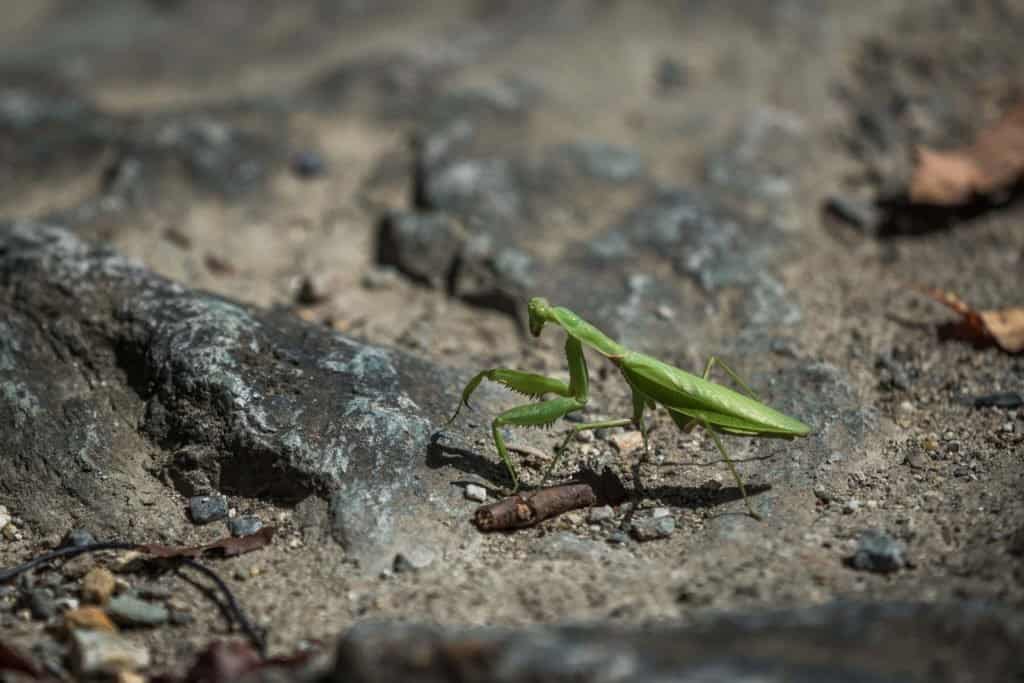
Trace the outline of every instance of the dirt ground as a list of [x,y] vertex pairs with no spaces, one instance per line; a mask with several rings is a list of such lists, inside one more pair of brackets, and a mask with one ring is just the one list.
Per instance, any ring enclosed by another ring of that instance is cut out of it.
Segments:
[[[770,403],[812,423],[824,438],[783,442],[726,437],[725,444],[744,462],[741,470],[765,520],[748,518],[727,470],[704,433],[681,434],[664,412],[652,417],[652,458],[638,470],[647,494],[637,515],[665,507],[676,525],[667,537],[641,542],[630,535],[628,503],[600,522],[584,509],[515,533],[480,534],[469,522],[477,504],[461,496],[466,481],[494,490],[505,482],[489,434],[490,409],[461,417],[462,445],[491,465],[485,470],[440,467],[464,513],[446,523],[466,535],[461,550],[414,571],[367,572],[308,520],[306,507],[231,495],[231,506],[280,525],[272,546],[217,564],[278,655],[332,641],[356,622],[385,619],[458,625],[613,624],[684,623],[718,610],[745,612],[855,600],[980,604],[1011,610],[1024,609],[1024,406],[976,408],[961,398],[1024,390],[1024,359],[991,346],[982,348],[938,334],[953,315],[912,290],[917,284],[950,290],[983,309],[1024,304],[1024,205],[1011,197],[967,214],[886,213],[880,203],[903,185],[914,144],[956,147],[992,121],[1022,92],[1024,59],[1016,42],[1024,25],[1024,4],[1011,2],[709,3],[694,0],[669,7],[660,3],[383,3],[331,13],[319,3],[212,10],[190,2],[110,3],[9,2],[0,35],[0,65],[37,83],[45,73],[107,115],[145,122],[190,111],[247,125],[280,146],[267,156],[264,184],[235,193],[198,186],[181,173],[162,170],[133,207],[97,209],[86,220],[69,218],[90,205],[115,159],[103,144],[68,142],[67,154],[30,154],[8,137],[0,151],[22,165],[3,169],[0,217],[63,217],[85,239],[100,239],[174,281],[251,304],[288,310],[365,342],[396,348],[462,373],[504,366],[567,377],[559,334],[530,338],[511,315],[380,264],[381,217],[412,208],[410,136],[425,125],[414,99],[477,89],[498,100],[539,92],[524,126],[497,129],[492,153],[539,159],[555,146],[585,140],[621,146],[643,161],[647,188],[684,187],[752,220],[773,222],[785,253],[769,267],[782,303],[760,304],[761,288],[703,288],[654,256],[627,254],[621,266],[668,284],[675,299],[635,297],[618,305],[632,344],[696,373],[710,354],[722,354]],[[559,304],[559,293],[588,287],[586,272],[568,265],[636,203],[639,192],[614,190],[586,195],[586,210],[559,205],[559,187],[552,187],[531,234],[511,227],[505,236],[543,264],[533,287]],[[225,620],[198,589],[163,576],[192,625],[131,632],[155,655],[154,671],[181,672],[210,639],[225,635]],[[615,430],[576,442],[556,473],[609,466],[631,490],[637,453],[619,454]],[[377,56],[395,53],[431,74],[421,93],[420,71],[387,73],[398,83],[348,84],[340,96],[324,85],[341,65],[375,70]],[[870,528],[905,544],[907,565],[888,574],[857,570],[847,563]],[[628,387],[594,357],[587,418],[630,414]],[[0,541],[0,566],[11,566],[54,544],[62,534],[22,524],[17,538]],[[29,647],[45,629],[2,596],[4,640]],[[858,228],[823,208],[832,197],[848,198],[889,219]],[[550,454],[563,432],[512,429],[511,440]],[[326,171],[310,179],[295,173],[294,155],[306,149],[321,155]],[[211,541],[223,528],[183,526],[179,542]],[[546,460],[519,453],[520,473],[535,485]],[[303,281],[319,288],[316,303],[299,301]],[[435,388],[454,410],[459,385]],[[160,495],[183,507],[186,495],[166,485]],[[630,326],[631,307],[649,316],[650,327]],[[650,334],[670,324],[673,338]]]

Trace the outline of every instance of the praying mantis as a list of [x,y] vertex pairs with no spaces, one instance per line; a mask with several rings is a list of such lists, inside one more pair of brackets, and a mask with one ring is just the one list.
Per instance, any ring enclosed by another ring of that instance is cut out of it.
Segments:
[[[492,433],[495,446],[510,475],[514,491],[519,489],[519,480],[501,432],[503,426],[548,426],[566,415],[583,409],[587,405],[589,383],[584,344],[616,366],[632,391],[632,417],[577,424],[570,429],[543,476],[545,482],[573,436],[581,431],[633,425],[641,432],[645,457],[649,451],[648,436],[644,419],[644,410],[663,407],[678,427],[686,433],[700,425],[707,431],[731,472],[751,517],[760,519],[750,502],[744,485],[718,434],[754,437],[789,439],[807,436],[811,430],[809,426],[762,403],[748,386],[723,362],[713,355],[708,361],[702,377],[694,375],[644,354],[626,349],[568,308],[553,306],[543,297],[534,297],[528,302],[529,330],[537,338],[547,323],[558,325],[566,334],[565,352],[569,371],[569,382],[537,374],[503,368],[494,368],[477,373],[464,388],[458,406],[446,426],[454,422],[463,406],[469,407],[469,398],[484,379],[501,384],[514,391],[539,400],[552,393],[552,398],[511,408],[497,415],[492,422]],[[710,372],[717,363],[745,393],[741,393],[709,380]]]

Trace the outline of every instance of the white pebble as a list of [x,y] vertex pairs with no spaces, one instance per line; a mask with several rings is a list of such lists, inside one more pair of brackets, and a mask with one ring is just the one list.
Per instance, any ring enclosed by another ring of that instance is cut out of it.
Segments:
[[483,502],[487,500],[488,494],[485,488],[476,484],[467,484],[464,494],[467,499],[479,502]]

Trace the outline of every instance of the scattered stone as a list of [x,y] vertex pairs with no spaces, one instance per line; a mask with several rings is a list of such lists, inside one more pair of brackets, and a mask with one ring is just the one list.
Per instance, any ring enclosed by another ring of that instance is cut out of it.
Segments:
[[633,537],[640,541],[646,541],[670,537],[675,529],[675,521],[671,514],[655,516],[653,511],[651,515],[640,519],[635,519],[632,523],[630,529]]
[[10,541],[20,540],[20,534],[14,523],[9,523],[0,528],[0,532],[5,540]]
[[853,514],[857,512],[861,508],[862,504],[858,499],[848,499],[844,504],[842,510],[844,514]]
[[484,502],[487,500],[488,496],[487,490],[483,487],[476,484],[467,484],[464,494],[467,499],[479,502]]
[[672,58],[663,58],[658,63],[655,74],[655,80],[658,92],[664,95],[670,94],[680,91],[686,87],[689,81],[689,73],[686,65]]
[[627,455],[643,447],[643,435],[638,431],[634,430],[611,435],[608,440],[617,450],[621,455]]
[[378,238],[378,261],[381,266],[391,266],[420,282],[439,288],[444,286],[465,240],[463,227],[454,218],[443,212],[418,212],[414,213],[395,213],[388,216],[381,222]]
[[592,430],[586,430],[580,431],[575,433],[575,440],[582,443],[588,443],[592,442],[596,439]]
[[126,670],[122,670],[117,673],[116,679],[116,683],[146,683],[146,678],[138,673]]
[[227,518],[228,505],[226,497],[214,495],[216,496],[195,496],[189,499],[189,513],[193,522],[197,524],[205,524]]
[[327,170],[327,165],[325,160],[319,152],[312,150],[306,150],[298,152],[292,159],[291,168],[293,173],[298,177],[304,179],[309,179],[321,176],[325,174]]
[[12,518],[6,506],[0,505],[0,530],[7,526],[12,520]]
[[32,618],[39,620],[47,620],[56,615],[56,606],[53,591],[49,588],[40,588],[31,591],[28,596],[27,605],[30,611]]
[[569,148],[569,153],[581,170],[595,178],[615,182],[622,182],[638,177],[643,173],[644,165],[642,158],[633,150],[605,143],[593,142],[572,144]]
[[391,266],[379,266],[368,270],[361,276],[361,284],[365,289],[372,290],[385,290],[394,288],[399,284],[400,280],[399,270]]
[[148,649],[125,639],[118,635],[102,631],[81,629],[72,632],[72,642],[74,650],[73,660],[76,671],[81,675],[108,674],[113,675],[123,670],[137,670],[146,668],[152,663]]
[[621,545],[627,543],[629,539],[626,533],[620,530],[616,530],[609,535],[607,539],[608,543],[616,545]]
[[860,536],[855,553],[848,561],[849,565],[856,569],[881,573],[886,573],[896,571],[906,566],[906,544],[877,529],[864,530]]
[[301,278],[296,296],[297,303],[307,305],[314,305],[326,301],[339,291],[339,280],[338,273],[324,270],[306,274]]
[[88,603],[103,605],[108,601],[113,594],[116,586],[116,580],[112,572],[102,567],[94,567],[82,578],[81,597]]
[[73,610],[69,611],[64,614],[64,623],[66,628],[70,631],[80,628],[110,632],[116,632],[117,629],[114,623],[102,608],[94,606],[86,606]]
[[169,615],[166,606],[145,601],[130,595],[119,595],[111,599],[107,605],[107,611],[116,623],[127,626],[157,626],[167,622]]
[[813,493],[815,497],[823,503],[828,504],[833,500],[833,496],[828,490],[821,486],[815,486],[813,489]]
[[192,616],[187,610],[174,608],[169,610],[169,620],[171,624],[181,626],[191,624],[194,620]]
[[825,211],[852,226],[873,233],[881,222],[881,213],[873,204],[846,196],[831,196],[826,199]]
[[613,519],[615,515],[614,509],[609,505],[605,505],[591,508],[588,517],[588,521],[598,523]]
[[264,527],[261,519],[256,516],[248,515],[233,518],[229,520],[227,524],[230,534],[235,537],[246,536],[257,532]]
[[67,596],[64,596],[56,598],[55,603],[56,608],[61,612],[65,612],[75,610],[80,607],[80,601],[76,598]]
[[396,554],[392,566],[392,570],[396,573],[407,571],[423,569],[432,564],[436,558],[436,554],[434,550],[424,545],[414,545],[401,552]]

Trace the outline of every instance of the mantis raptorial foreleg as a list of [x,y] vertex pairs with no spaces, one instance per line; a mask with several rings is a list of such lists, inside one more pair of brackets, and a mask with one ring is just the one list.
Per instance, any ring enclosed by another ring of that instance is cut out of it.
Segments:
[[484,379],[497,382],[514,391],[535,397],[551,393],[561,397],[536,403],[514,407],[498,415],[492,423],[492,433],[496,447],[510,474],[514,490],[518,490],[518,478],[500,430],[504,426],[547,426],[564,416],[585,407],[588,397],[588,380],[586,362],[580,342],[570,336],[566,341],[565,350],[571,379],[568,384],[561,380],[536,374],[501,368],[484,371],[473,377],[463,390],[460,404],[447,424],[455,420],[463,405],[469,406],[469,398]]

